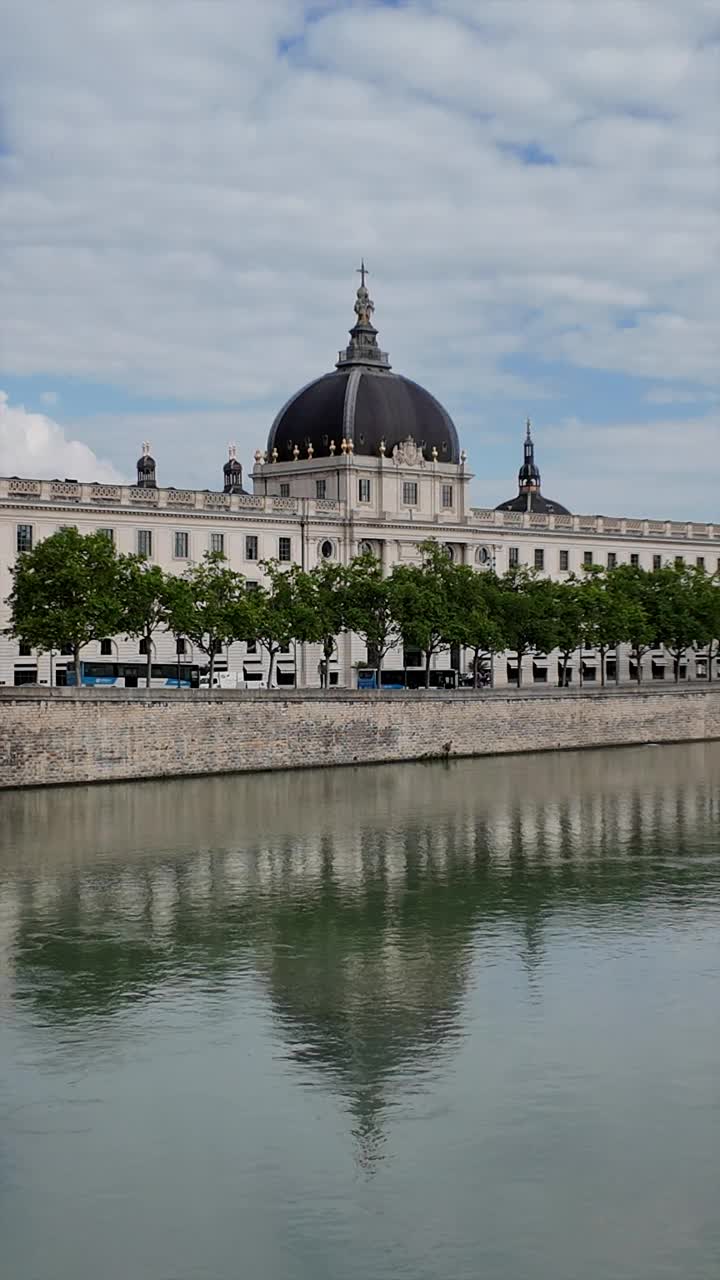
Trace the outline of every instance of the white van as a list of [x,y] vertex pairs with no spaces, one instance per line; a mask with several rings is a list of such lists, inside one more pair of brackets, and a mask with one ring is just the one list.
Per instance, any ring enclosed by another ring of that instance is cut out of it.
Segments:
[[[213,689],[245,689],[248,687],[246,682],[241,673],[235,672],[221,671],[214,673],[212,685]],[[200,677],[199,687],[202,689],[210,689],[209,673],[203,673]]]

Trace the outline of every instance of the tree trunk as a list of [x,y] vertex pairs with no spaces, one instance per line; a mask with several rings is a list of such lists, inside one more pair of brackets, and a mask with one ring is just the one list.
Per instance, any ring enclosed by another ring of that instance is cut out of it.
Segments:
[[150,629],[148,628],[145,633],[145,639],[147,652],[146,655],[146,686],[148,690],[151,688],[152,664],[152,642]]
[[635,649],[636,667],[636,681],[639,687],[642,682],[642,656],[637,648]]
[[494,665],[494,658],[495,656],[494,651],[490,650],[489,652],[490,668],[490,683],[489,687],[493,690],[495,686]]
[[616,685],[620,685],[620,647],[619,643],[616,643],[615,650],[615,681]]
[[582,648],[578,649],[579,663],[579,686],[580,688],[584,687],[584,674],[583,659]]
[[479,666],[479,647],[475,647],[474,651],[473,666],[473,686],[476,691],[479,687],[479,681],[480,677]]
[[334,637],[326,637],[323,647],[324,665],[324,687],[326,692],[329,690],[330,684],[329,674],[330,675],[329,665],[334,647]]
[[180,689],[181,681],[181,665],[180,654],[178,648],[178,639],[176,636],[176,654],[177,676],[177,683],[178,689]]
[[382,655],[378,660],[377,665],[375,669],[376,683],[376,689],[380,690],[381,686],[382,662]]
[[426,653],[425,672],[425,688],[429,690],[430,684],[430,667],[432,656],[432,650],[428,650]]
[[522,685],[522,663],[523,653],[519,649],[516,654],[517,660],[517,688],[520,689]]
[[601,686],[605,687],[606,682],[605,661],[607,650],[601,645],[599,649],[601,665]]
[[712,667],[713,661],[713,654],[714,642],[711,642],[708,649],[708,675],[707,677],[709,682],[712,682],[713,678],[713,671]]
[[215,662],[215,642],[211,639],[209,646],[209,689],[212,690],[213,685]]
[[681,653],[679,652],[673,655],[674,679],[675,684],[679,683],[680,675],[679,676],[681,657]]
[[75,645],[73,651],[75,675],[75,681],[76,687],[80,687],[82,683],[81,657],[80,659],[81,646]]
[[268,690],[272,688],[272,680],[274,668],[275,656],[275,650],[272,646],[269,650],[269,667],[268,671],[267,684],[266,686]]

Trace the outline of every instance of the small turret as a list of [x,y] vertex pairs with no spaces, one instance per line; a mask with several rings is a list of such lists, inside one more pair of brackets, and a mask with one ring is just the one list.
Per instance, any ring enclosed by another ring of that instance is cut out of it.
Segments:
[[154,459],[150,453],[150,444],[147,442],[143,442],[142,449],[142,454],[137,463],[137,486],[154,489],[157,488],[156,475],[156,464]]
[[236,452],[236,446],[230,443],[228,460],[224,463],[223,472],[224,481],[223,492],[231,494],[242,494],[244,491],[242,487],[243,473],[241,464],[237,461]]

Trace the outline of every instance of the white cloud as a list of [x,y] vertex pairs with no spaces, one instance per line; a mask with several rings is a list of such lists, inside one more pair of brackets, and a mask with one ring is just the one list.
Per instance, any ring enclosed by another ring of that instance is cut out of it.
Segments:
[[[286,395],[332,364],[351,319],[353,270],[362,251],[370,262],[378,325],[395,367],[421,380],[448,403],[481,405],[461,432],[507,397],[550,392],[537,370],[547,360],[557,387],[557,365],[630,374],[695,392],[717,383],[720,305],[712,266],[718,262],[718,49],[715,5],[709,0],[415,0],[387,9],[367,1],[319,6],[296,0],[153,0],[36,1],[30,6],[2,0],[4,132],[0,140],[1,228],[7,246],[0,273],[4,312],[3,361],[8,373],[112,383],[133,393],[212,403],[247,425],[256,446]],[[175,454],[195,454],[198,416],[179,414]],[[518,157],[532,143],[558,163],[525,166]],[[128,439],[117,436],[107,444],[127,458]],[[128,426],[138,442],[145,430],[138,421]]]
[[110,463],[99,460],[89,447],[77,440],[68,439],[63,428],[59,424],[43,414],[31,412],[21,405],[11,405],[6,394],[0,390],[0,476],[18,475],[36,478],[71,478],[84,481],[121,482],[122,477]]

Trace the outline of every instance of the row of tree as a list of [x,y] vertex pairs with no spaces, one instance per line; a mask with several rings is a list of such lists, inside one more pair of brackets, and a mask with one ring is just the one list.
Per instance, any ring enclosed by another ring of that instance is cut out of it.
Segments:
[[720,579],[678,562],[651,573],[626,564],[609,570],[592,569],[557,583],[521,566],[501,576],[453,562],[443,547],[432,540],[419,545],[420,563],[396,566],[385,578],[374,556],[360,556],[346,566],[326,562],[309,571],[265,561],[263,583],[249,582],[218,553],[210,553],[180,576],[166,573],[140,556],[119,554],[105,533],[82,535],[73,527],[60,530],[18,557],[13,573],[10,634],[41,651],[63,650],[73,653],[77,684],[81,683],[81,651],[86,644],[117,634],[144,640],[150,686],[153,636],[160,629],[189,640],[207,657],[211,685],[216,655],[235,640],[254,641],[267,650],[271,686],[277,654],[294,641],[322,645],[324,684],[338,635],[351,630],[364,641],[379,684],[383,658],[400,644],[423,653],[427,686],[434,655],[455,647],[471,652],[475,685],[479,684],[483,665],[496,653],[510,651],[515,657],[520,685],[526,654],[560,652],[559,683],[565,684],[572,654],[587,647],[597,650],[604,684],[607,653],[623,643],[630,647],[640,682],[644,653],[660,643],[672,654],[676,681],[688,650],[707,652],[708,679],[720,647]]

